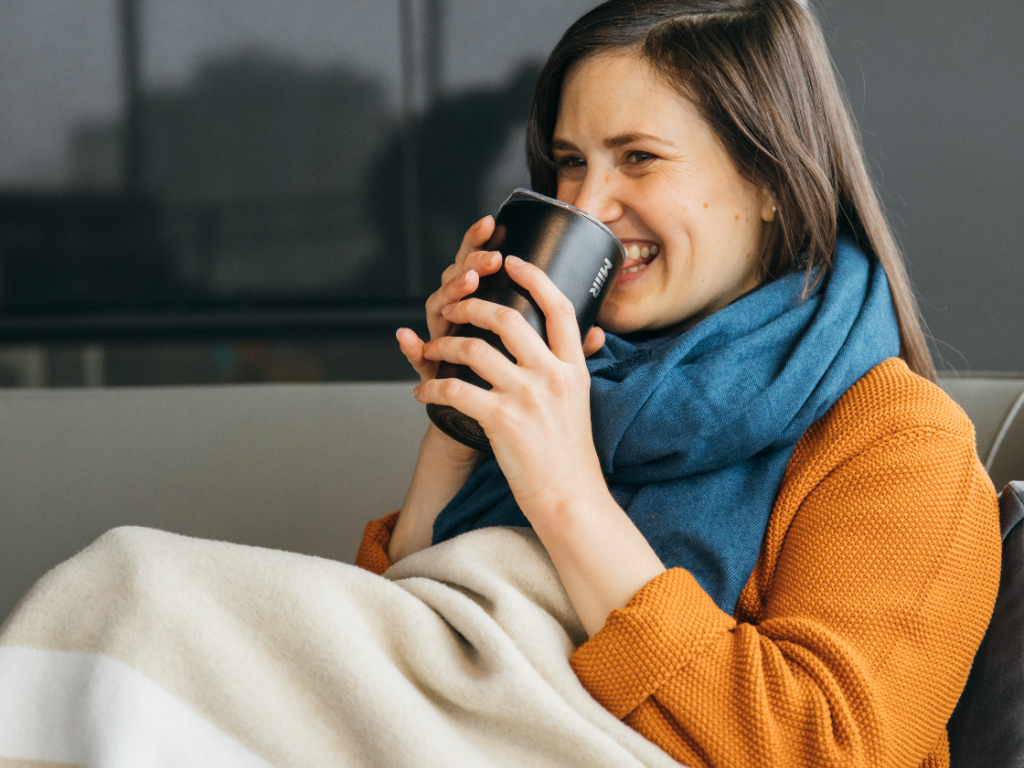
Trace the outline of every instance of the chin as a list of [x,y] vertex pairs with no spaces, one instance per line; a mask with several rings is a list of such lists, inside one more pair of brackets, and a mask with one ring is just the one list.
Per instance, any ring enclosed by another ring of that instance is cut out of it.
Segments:
[[607,332],[618,335],[622,335],[650,329],[650,323],[627,307],[608,306],[612,303],[609,301],[602,309],[598,316],[597,325]]
[[615,303],[610,299],[600,311],[596,324],[606,331],[619,336],[639,332],[653,332],[664,331],[668,333],[680,332],[689,329],[707,315],[700,313],[683,315],[679,317],[652,317],[649,312],[644,312],[644,307],[622,306]]

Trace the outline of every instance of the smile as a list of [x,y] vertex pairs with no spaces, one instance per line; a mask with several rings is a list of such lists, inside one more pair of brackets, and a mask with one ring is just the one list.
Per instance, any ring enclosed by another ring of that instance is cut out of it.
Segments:
[[646,268],[653,258],[658,255],[660,249],[658,245],[654,245],[641,247],[635,244],[627,249],[627,258],[623,268],[620,274],[628,274],[641,271]]

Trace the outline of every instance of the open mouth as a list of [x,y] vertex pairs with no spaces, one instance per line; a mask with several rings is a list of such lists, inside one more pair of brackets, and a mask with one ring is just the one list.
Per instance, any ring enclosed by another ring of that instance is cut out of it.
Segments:
[[634,244],[627,249],[627,258],[622,269],[621,274],[629,274],[641,271],[646,268],[651,261],[657,256],[660,250],[659,246],[655,244],[649,246],[641,246]]

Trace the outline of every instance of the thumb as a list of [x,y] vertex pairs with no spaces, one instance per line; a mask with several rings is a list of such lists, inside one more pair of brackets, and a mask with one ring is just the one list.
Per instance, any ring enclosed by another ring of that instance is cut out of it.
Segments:
[[424,343],[415,332],[407,328],[400,328],[396,334],[401,350],[420,378],[422,383],[434,378],[439,363],[427,360],[423,356]]
[[583,342],[583,351],[585,356],[589,357],[601,349],[604,345],[606,340],[604,331],[595,325],[587,334]]

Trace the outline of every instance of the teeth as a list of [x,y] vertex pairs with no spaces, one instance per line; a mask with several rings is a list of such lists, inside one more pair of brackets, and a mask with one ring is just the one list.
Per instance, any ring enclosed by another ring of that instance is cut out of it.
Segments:
[[657,245],[646,246],[642,247],[636,244],[632,244],[627,250],[627,262],[633,265],[622,270],[621,274],[628,274],[637,272],[647,267],[650,260],[660,252],[660,247]]

